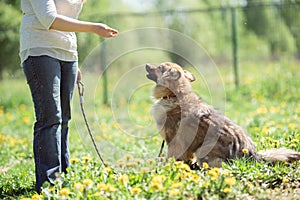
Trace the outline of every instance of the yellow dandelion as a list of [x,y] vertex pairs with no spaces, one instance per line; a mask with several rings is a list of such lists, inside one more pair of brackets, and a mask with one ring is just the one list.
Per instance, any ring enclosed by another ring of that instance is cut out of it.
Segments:
[[93,181],[90,179],[85,179],[84,181],[83,179],[83,184],[89,187],[93,185]]
[[5,116],[8,120],[12,120],[13,116],[12,114],[8,112],[8,114],[7,112]]
[[72,164],[80,162],[79,161],[79,159],[77,158],[71,158],[70,161]]
[[84,188],[82,184],[80,183],[74,183],[74,186],[73,186],[75,190],[79,191],[83,191]]
[[168,195],[171,196],[178,196],[180,194],[180,190],[178,189],[170,189],[172,190],[168,190]]
[[244,148],[243,147],[242,152],[243,154],[247,155],[249,153],[248,149]]
[[106,186],[107,185],[103,183],[99,183],[97,186],[97,189],[104,189]]
[[118,190],[111,184],[107,184],[105,188],[104,187],[104,191],[111,192],[115,192]]
[[[19,200],[33,200],[30,198],[22,198]],[[1,116],[1,112],[0,114]],[[0,109],[0,111],[1,111],[1,110]]]
[[102,132],[106,132],[108,129],[108,127],[106,123],[102,123],[101,126],[101,128]]
[[113,171],[112,168],[108,167],[104,167],[103,170],[104,172],[109,173]]
[[155,141],[159,141],[160,137],[158,136],[153,136],[153,138],[151,138]]
[[86,165],[82,167],[82,170],[86,171],[90,169],[90,167]]
[[90,156],[83,156],[82,159],[83,162],[86,163],[90,162],[92,160]]
[[140,194],[142,190],[140,188],[134,187],[135,188],[131,188],[130,191],[131,194]]
[[224,176],[230,176],[231,175],[231,171],[227,170],[223,170],[222,173]]
[[175,183],[170,187],[174,189],[177,188],[183,188],[184,186],[184,184],[180,182],[176,183]]
[[198,183],[199,181],[199,176],[197,174],[193,174],[191,178],[190,179],[191,182]]
[[282,183],[289,183],[289,179],[285,178],[283,178],[282,181]]
[[165,188],[162,184],[158,183],[151,183],[150,187],[154,190],[162,191],[166,189]]
[[124,158],[126,161],[132,160],[133,158],[134,157],[130,154],[126,154]]
[[25,157],[27,155],[24,153],[19,153],[20,158],[21,157]]
[[292,148],[292,149],[297,147],[297,145],[293,143],[294,144],[290,144],[289,147]]
[[158,175],[154,177],[153,177],[151,182],[153,183],[157,183],[160,184],[166,180],[166,177],[163,175]]
[[140,172],[144,173],[148,173],[150,170],[150,169],[146,167],[142,167],[140,170]]
[[204,169],[208,169],[209,167],[209,166],[207,162],[203,162],[202,165],[202,166]]
[[20,104],[19,107],[20,111],[25,111],[26,109],[26,105],[24,104]]
[[264,105],[260,107],[256,110],[257,115],[258,114],[266,114],[268,111],[267,107]]
[[155,160],[153,159],[147,159],[147,163],[151,164],[155,163]]
[[201,187],[209,187],[210,185],[210,183],[208,182],[202,182],[200,183]]
[[300,141],[297,139],[293,139],[292,138],[291,143],[298,143]]
[[43,196],[38,194],[34,194],[31,198],[33,200],[40,200],[44,197]]
[[224,179],[224,182],[225,184],[230,186],[235,184],[236,183],[236,179],[233,177],[228,177]]
[[296,130],[297,126],[296,124],[292,123],[291,123],[288,125],[289,129],[294,130]]
[[127,185],[129,181],[129,177],[125,174],[121,175],[118,179],[118,182],[123,185],[126,186]]
[[224,188],[223,191],[225,193],[230,193],[231,191],[231,189],[229,188]]
[[23,121],[25,124],[29,124],[30,122],[30,117],[26,116],[27,117],[23,117]]
[[69,188],[62,188],[59,192],[60,195],[64,196],[68,196],[70,192]]
[[95,192],[93,196],[96,197],[101,197],[102,196],[100,192],[96,192],[96,194]]
[[181,169],[186,171],[190,171],[190,167],[185,163],[182,161],[175,161],[174,163],[176,167],[176,168]]
[[125,167],[133,167],[137,165],[137,163],[135,162],[129,162],[125,164]]

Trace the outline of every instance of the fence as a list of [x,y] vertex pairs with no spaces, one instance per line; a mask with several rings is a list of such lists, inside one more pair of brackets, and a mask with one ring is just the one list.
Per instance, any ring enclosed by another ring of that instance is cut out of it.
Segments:
[[[157,12],[152,12],[138,13],[134,12],[130,13],[118,13],[105,15],[100,18],[104,21],[110,24],[117,24],[121,22],[125,24],[123,29],[127,29],[141,28],[146,26],[159,27],[165,27],[179,31],[189,36],[205,46],[210,54],[216,62],[220,65],[231,63],[233,69],[235,86],[239,87],[239,63],[244,62],[262,60],[279,59],[283,56],[288,56],[294,58],[300,56],[300,37],[298,33],[300,32],[300,1],[294,1],[258,2],[252,1],[246,5],[212,7],[203,9],[184,9],[165,10]],[[103,82],[104,86],[104,103],[107,103],[107,75],[105,72]],[[102,55],[101,66],[105,66],[105,55]],[[201,34],[194,34],[204,26],[206,30],[199,31]],[[105,44],[101,47],[105,48]]]

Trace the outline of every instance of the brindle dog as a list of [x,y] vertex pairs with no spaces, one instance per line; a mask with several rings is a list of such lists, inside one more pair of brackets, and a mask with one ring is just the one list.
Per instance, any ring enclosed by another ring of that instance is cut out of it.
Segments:
[[239,158],[244,156],[252,158],[256,160],[265,160],[273,162],[278,161],[291,161],[300,159],[300,153],[286,148],[272,149],[262,152],[257,152],[254,143],[245,130],[202,100],[193,91],[190,83],[196,78],[189,72],[183,69],[175,63],[166,62],[157,66],[146,64],[147,78],[155,82],[156,85],[153,91],[153,97],[158,100],[156,104],[154,104],[152,109],[155,121],[162,137],[167,142],[168,148],[168,157],[174,157],[178,160],[182,160],[188,162],[195,157],[199,166],[202,166],[202,162],[206,162],[213,167],[221,167],[222,161],[226,161],[230,159]]

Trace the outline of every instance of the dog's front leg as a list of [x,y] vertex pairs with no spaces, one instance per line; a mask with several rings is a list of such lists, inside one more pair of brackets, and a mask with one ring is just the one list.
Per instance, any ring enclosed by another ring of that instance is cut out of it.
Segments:
[[180,141],[178,137],[175,137],[168,145],[168,158],[174,157],[177,160],[181,160],[186,162],[193,158],[193,153],[187,150],[189,149],[185,148],[182,145],[182,141]]

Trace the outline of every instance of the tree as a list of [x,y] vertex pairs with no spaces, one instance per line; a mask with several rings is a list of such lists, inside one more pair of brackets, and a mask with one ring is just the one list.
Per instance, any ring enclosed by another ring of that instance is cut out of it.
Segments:
[[254,0],[248,0],[247,5],[244,11],[246,19],[246,27],[260,37],[264,38],[269,44],[269,48],[272,54],[272,56],[276,58],[283,53],[294,53],[295,49],[295,44],[294,39],[285,22],[279,13],[277,7],[275,6],[275,2],[273,2],[273,5],[264,6]]
[[20,63],[18,54],[19,52],[19,29],[21,18],[21,12],[15,8],[12,4],[7,4],[3,2],[0,2],[0,42],[1,49],[0,60],[1,60],[0,67],[0,81],[3,77],[3,73],[4,69],[8,69],[9,71],[13,71],[20,67]]

